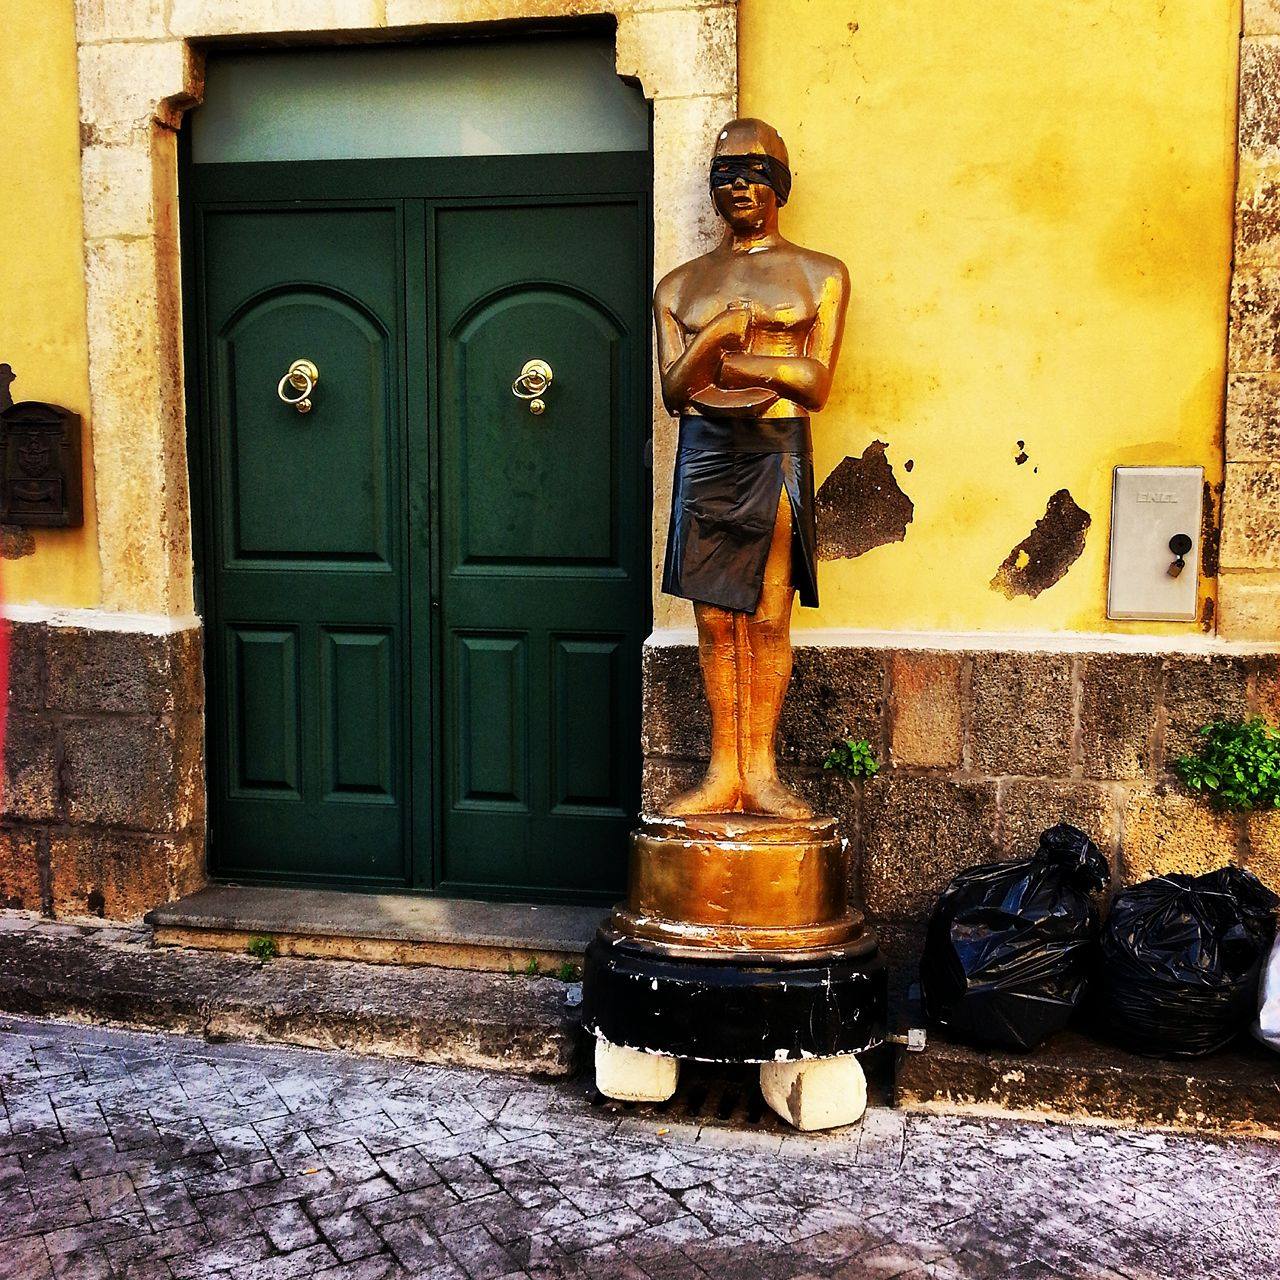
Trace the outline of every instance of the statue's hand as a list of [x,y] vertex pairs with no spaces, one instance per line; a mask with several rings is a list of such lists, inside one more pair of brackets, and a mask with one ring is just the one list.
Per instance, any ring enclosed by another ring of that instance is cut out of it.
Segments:
[[736,304],[728,307],[713,318],[701,332],[699,336],[716,343],[722,351],[742,351],[746,345],[751,321],[750,309],[746,305]]
[[743,366],[740,355],[730,352],[723,357],[719,369],[718,385],[726,389],[741,389],[760,385],[760,377],[758,369]]

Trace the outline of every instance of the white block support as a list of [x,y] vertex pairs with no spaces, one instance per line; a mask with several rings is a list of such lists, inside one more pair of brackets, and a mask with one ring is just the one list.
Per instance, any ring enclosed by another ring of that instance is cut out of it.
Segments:
[[762,1064],[760,1068],[760,1085],[766,1103],[783,1119],[797,1129],[811,1131],[853,1124],[862,1118],[867,1106],[866,1076],[855,1056],[848,1056]]
[[679,1069],[679,1059],[645,1052],[613,1044],[602,1037],[596,1039],[595,1058],[596,1084],[601,1094],[618,1101],[637,1102],[661,1102],[671,1098],[676,1091]]

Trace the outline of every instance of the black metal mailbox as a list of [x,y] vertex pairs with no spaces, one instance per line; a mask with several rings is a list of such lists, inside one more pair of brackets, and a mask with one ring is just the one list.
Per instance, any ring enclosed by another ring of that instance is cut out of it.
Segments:
[[81,416],[60,406],[36,401],[10,402],[7,385],[13,378],[7,366],[0,366],[4,376],[0,378],[0,524],[35,527],[77,527],[83,524],[81,438]]

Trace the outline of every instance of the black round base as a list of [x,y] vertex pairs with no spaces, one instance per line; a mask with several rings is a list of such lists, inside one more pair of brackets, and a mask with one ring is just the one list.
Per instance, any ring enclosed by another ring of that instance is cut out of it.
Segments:
[[828,958],[790,963],[673,957],[654,946],[602,929],[586,950],[583,978],[583,1011],[586,1030],[617,1045],[702,1061],[750,1063],[784,1061],[857,1053],[883,1042],[887,1013],[887,966],[876,948],[863,955],[835,952]]

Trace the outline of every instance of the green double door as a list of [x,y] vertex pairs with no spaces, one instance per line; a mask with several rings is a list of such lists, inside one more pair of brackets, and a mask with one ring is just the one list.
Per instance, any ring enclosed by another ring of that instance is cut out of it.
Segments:
[[[615,891],[625,879],[625,837],[639,799],[639,649],[648,627],[648,160],[643,155],[624,154],[496,159],[191,166],[184,180],[194,493],[203,509],[198,560],[206,631],[210,869],[224,877],[545,898],[586,898]],[[553,370],[538,413],[512,387],[528,359],[541,359]],[[307,389],[281,380],[299,358],[319,370],[307,413],[290,404]]]

